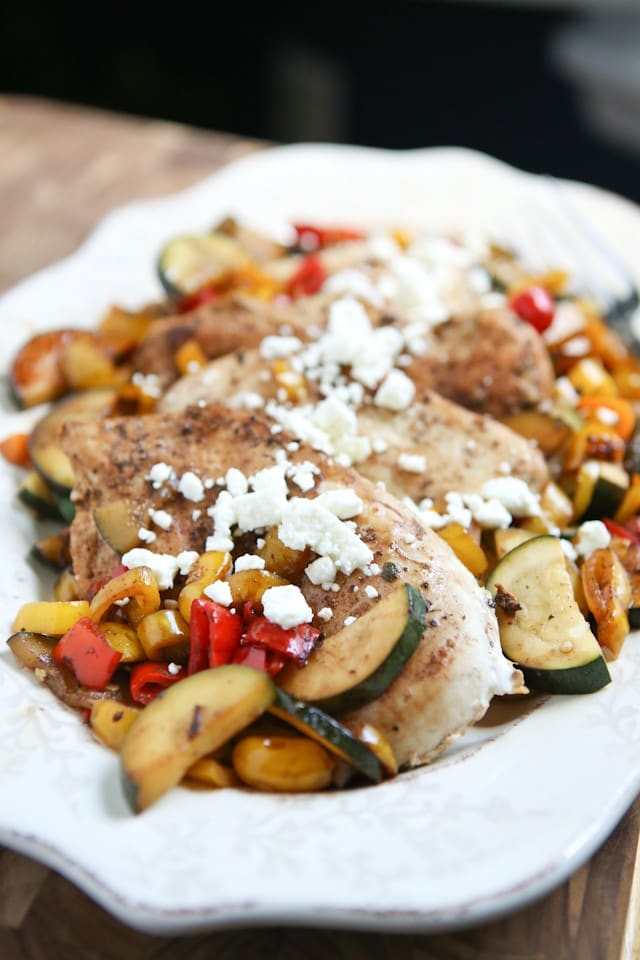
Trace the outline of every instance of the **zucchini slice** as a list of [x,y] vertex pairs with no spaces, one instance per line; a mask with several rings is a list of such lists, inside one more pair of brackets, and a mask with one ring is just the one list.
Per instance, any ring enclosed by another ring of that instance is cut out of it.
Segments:
[[38,561],[54,569],[63,570],[71,565],[69,534],[68,528],[59,532],[43,538],[37,541],[31,548],[31,556]]
[[496,601],[496,608],[503,651],[523,672],[527,685],[534,689],[561,694],[591,693],[610,682],[610,675],[599,645],[576,602],[560,541],[556,537],[545,535],[528,540],[512,550],[498,563],[487,582],[487,587]]
[[353,623],[325,639],[312,653],[307,664],[301,668],[291,662],[278,677],[278,685],[296,699],[310,702],[333,714],[351,711],[378,697],[390,686],[420,643],[425,626],[425,603],[417,589],[409,584],[403,584]]
[[107,416],[112,408],[116,392],[112,387],[74,393],[60,400],[46,416],[37,423],[30,436],[29,452],[34,467],[51,489],[54,495],[64,498],[68,497],[73,485],[73,473],[70,461],[62,449],[59,438],[61,428],[68,421],[84,421],[97,420]]
[[615,463],[592,460],[583,463],[577,474],[574,501],[574,519],[591,520],[614,516],[623,500],[629,486],[629,477],[624,468]]
[[129,501],[122,499],[97,507],[94,511],[94,520],[99,533],[106,542],[118,553],[124,554],[139,543],[138,532],[141,526],[136,520],[133,509]]
[[62,520],[56,501],[43,477],[36,470],[31,470],[26,475],[19,486],[17,494],[20,501],[37,513],[39,517],[54,520]]
[[182,296],[193,293],[208,284],[213,284],[227,274],[246,266],[248,262],[247,256],[235,240],[219,233],[179,236],[169,241],[162,250],[159,256],[157,265],[159,278],[168,296]]
[[345,727],[318,707],[296,700],[283,690],[276,688],[276,701],[270,708],[271,713],[322,745],[331,753],[343,760],[373,782],[378,783],[383,779],[383,768],[378,758],[372,750]]
[[123,742],[120,755],[123,788],[128,801],[135,811],[143,811],[170,789],[178,784],[192,764],[224,744],[262,714],[273,702],[276,690],[274,683],[266,673],[239,665],[230,665],[202,671],[176,683],[145,708],[131,726]]

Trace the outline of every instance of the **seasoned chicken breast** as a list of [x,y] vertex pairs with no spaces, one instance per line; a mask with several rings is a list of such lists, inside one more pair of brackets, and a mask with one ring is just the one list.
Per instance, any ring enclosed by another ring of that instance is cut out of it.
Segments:
[[[551,396],[554,379],[551,363],[545,345],[537,332],[505,307],[465,311],[420,333],[421,348],[405,371],[420,392],[431,389],[474,411],[493,414],[498,417],[540,404]],[[133,362],[136,370],[157,375],[165,386],[176,380],[175,352],[188,339],[195,339],[207,358],[214,358],[257,347],[265,336],[286,332],[308,341],[326,326],[329,307],[336,295],[322,294],[303,298],[288,305],[267,304],[247,297],[234,297],[226,302],[210,304],[186,314],[163,319],[154,324],[134,355]],[[392,326],[402,331],[409,327],[401,311],[382,311],[365,304],[373,326]]]
[[[357,413],[357,433],[371,441],[372,454],[356,464],[358,471],[370,480],[384,482],[388,490],[397,497],[409,496],[417,502],[429,497],[440,507],[447,492],[475,493],[492,477],[508,474],[521,479],[535,491],[541,491],[550,479],[543,455],[526,440],[490,417],[473,413],[429,390],[424,390],[407,409],[396,411],[387,410],[373,404],[370,396]],[[220,403],[236,408],[250,402],[252,395],[268,400],[276,400],[280,381],[273,375],[271,363],[261,357],[258,351],[242,351],[214,361],[202,369],[177,381],[160,401],[159,409],[173,412],[200,401]],[[424,471],[413,472],[400,466],[403,455],[424,455],[426,463]],[[322,400],[312,384],[308,384],[304,402]]]
[[[355,533],[370,552],[372,565],[337,574],[338,591],[326,590],[303,575],[300,586],[314,614],[314,623],[328,635],[340,630],[346,618],[363,614],[404,580],[421,591],[429,609],[421,643],[398,677],[379,700],[350,715],[349,720],[375,717],[375,722],[390,741],[400,763],[417,764],[432,759],[484,713],[492,696],[517,690],[522,677],[501,654],[496,618],[485,593],[438,535],[422,527],[412,512],[380,488],[303,444],[291,451],[292,436],[283,433],[273,436],[269,423],[255,416],[210,406],[190,408],[181,412],[67,425],[62,440],[73,465],[75,480],[73,495],[77,513],[71,528],[71,550],[76,578],[83,593],[93,580],[110,574],[120,558],[99,533],[94,516],[95,508],[124,498],[140,523],[149,526],[149,508],[166,510],[172,521],[168,529],[158,526],[151,551],[175,555],[184,549],[202,551],[213,524],[206,511],[218,501],[228,469],[234,467],[247,477],[284,460],[292,467],[288,496],[309,499],[336,487],[347,488],[363,502],[355,520]],[[156,463],[172,468],[175,480],[190,472],[199,482],[154,484],[149,478]],[[251,551],[256,534],[246,533],[236,540],[237,552]],[[313,476],[313,489],[296,487],[295,469]],[[382,576],[382,564],[393,564],[395,580]],[[329,620],[317,616],[319,609],[330,607]]]

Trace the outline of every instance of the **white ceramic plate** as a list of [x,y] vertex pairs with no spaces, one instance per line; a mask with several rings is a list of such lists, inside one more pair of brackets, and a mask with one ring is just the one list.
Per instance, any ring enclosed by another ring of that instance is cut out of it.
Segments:
[[[34,856],[62,872],[123,921],[147,931],[181,933],[231,924],[283,923],[429,931],[475,923],[524,904],[566,878],[604,840],[640,789],[640,648],[632,637],[612,670],[614,683],[594,696],[550,700],[524,718],[478,728],[437,763],[378,787],[330,795],[278,797],[233,791],[198,793],[177,789],[140,817],[130,815],[119,789],[117,758],[94,741],[86,726],[15,664],[8,649],[0,651],[0,842]],[[0,302],[2,368],[30,331],[62,325],[92,325],[110,302],[133,305],[159,294],[153,264],[159,246],[174,233],[205,228],[226,213],[269,228],[294,218],[341,223],[479,226],[504,232],[534,180],[482,155],[454,149],[393,153],[343,147],[301,146],[276,149],[240,162],[194,188],[173,197],[132,205],[110,215],[76,255],[22,283]],[[15,505],[15,475],[4,463],[0,467],[0,523],[5,561],[0,590],[0,635],[9,635],[12,617],[19,604],[49,589],[23,559],[34,536],[31,518]],[[622,251],[640,249],[640,214],[631,204],[587,186],[567,185],[574,201]],[[8,411],[0,419],[0,436],[24,427],[34,416]]]

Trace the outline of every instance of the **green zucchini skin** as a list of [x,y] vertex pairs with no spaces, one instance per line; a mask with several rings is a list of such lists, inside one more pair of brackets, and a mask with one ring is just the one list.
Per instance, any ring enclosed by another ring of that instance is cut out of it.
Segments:
[[277,687],[275,703],[271,710],[277,717],[290,723],[302,732],[323,744],[326,748],[346,761],[369,780],[378,784],[384,777],[382,765],[373,751],[336,720],[318,707],[295,699]]
[[[558,538],[543,534],[526,541],[507,553],[497,565],[487,581],[487,587],[496,599],[501,589],[522,605],[508,612],[496,607],[503,652],[523,673],[528,686],[533,689],[559,694],[582,694],[595,692],[610,682],[610,674],[601,649],[575,601],[563,552]],[[570,642],[565,650],[565,642],[569,637]]]
[[31,433],[29,443],[29,452],[34,469],[38,472],[50,489],[59,511],[67,522],[71,522],[75,511],[68,500],[73,484],[73,474],[70,461],[62,449],[59,439],[59,432],[64,422],[76,420],[85,421],[98,420],[106,416],[110,410],[117,392],[112,388],[99,388],[70,394],[58,401],[53,407],[36,425]]
[[20,485],[17,493],[18,499],[28,507],[36,512],[40,518],[59,521],[63,519],[53,496],[47,485],[38,472],[34,470],[27,474]]
[[594,692],[611,683],[611,677],[604,658],[600,657],[582,665],[558,670],[544,670],[528,667],[523,664],[517,664],[523,674],[526,684],[532,689],[553,694],[568,695],[580,695],[590,692]]
[[[283,685],[286,691],[333,715],[350,712],[381,696],[397,677],[407,661],[416,652],[424,631],[426,609],[424,600],[413,585],[405,583],[397,587],[403,594],[389,594],[354,623],[327,638],[319,649],[316,661],[313,657],[305,667],[291,667],[290,687],[285,681]],[[369,675],[349,686],[361,651],[371,655],[375,648],[371,640],[378,632],[376,639],[384,644],[377,651],[381,659],[377,666],[373,663]],[[309,671],[313,673],[318,684],[326,689],[327,694],[320,697],[308,697],[300,686],[307,679]],[[398,618],[398,600],[406,601],[406,612],[401,614],[403,620],[401,626],[392,623]],[[345,659],[348,667],[346,671],[337,669]],[[324,658],[331,647],[328,663]]]

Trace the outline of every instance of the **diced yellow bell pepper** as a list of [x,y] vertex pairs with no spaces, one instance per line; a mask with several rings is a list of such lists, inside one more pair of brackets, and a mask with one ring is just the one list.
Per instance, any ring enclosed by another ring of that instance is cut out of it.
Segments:
[[458,523],[450,523],[436,531],[451,547],[458,558],[470,571],[474,576],[478,576],[486,569],[488,561],[484,552],[469,533]]
[[194,763],[186,772],[185,778],[210,787],[224,788],[240,786],[241,782],[237,775],[233,769],[225,766],[214,759],[210,757],[204,757]]
[[178,644],[187,640],[189,636],[189,625],[177,610],[167,609],[162,609],[149,614],[140,621],[137,628],[139,640],[147,658],[151,660],[162,659],[167,648],[173,648]]
[[140,642],[135,628],[128,624],[120,621],[101,621],[100,629],[110,646],[121,654],[121,662],[126,663],[136,662],[146,659],[145,652]]
[[94,733],[110,748],[119,751],[126,734],[133,723],[140,714],[140,709],[122,704],[114,700],[105,699],[96,701],[92,706],[89,722]]
[[144,566],[128,570],[109,581],[100,589],[91,602],[90,609],[90,616],[97,621],[101,620],[111,606],[118,600],[130,599],[125,609],[128,619],[135,625],[147,615],[160,608],[160,596],[157,582],[151,570]]
[[37,601],[24,604],[18,612],[13,622],[12,632],[23,631],[51,636],[62,636],[79,620],[90,615],[90,604],[85,600],[75,600],[73,601]]
[[602,548],[594,551],[586,558],[581,567],[581,576],[587,605],[596,622],[596,633],[600,644],[608,649],[615,659],[618,655],[623,643],[629,632],[628,609],[631,596],[631,588],[628,576],[619,559],[611,548]]
[[220,551],[206,551],[200,555],[191,568],[184,586],[180,592],[178,599],[178,606],[180,613],[186,622],[190,623],[191,606],[194,599],[200,599],[203,595],[204,590],[214,582],[225,577],[231,568],[232,560],[230,553]]

